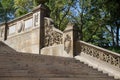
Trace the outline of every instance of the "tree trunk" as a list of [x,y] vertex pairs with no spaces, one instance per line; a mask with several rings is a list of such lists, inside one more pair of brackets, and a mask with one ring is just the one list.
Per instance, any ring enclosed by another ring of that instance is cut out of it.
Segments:
[[5,31],[4,40],[7,40],[8,30],[8,25],[6,21],[5,24]]
[[83,0],[82,5],[82,10],[80,15],[81,21],[80,34],[81,35],[80,39],[83,40],[83,30],[82,32],[84,24],[83,20],[84,16],[83,18],[84,8],[84,6],[83,8],[84,4],[84,0]]
[[117,26],[116,35],[116,45],[118,48],[119,44],[119,26]]
[[114,32],[112,27],[111,25],[111,30],[112,42],[112,46],[115,47],[115,42],[114,38],[115,38],[114,36]]

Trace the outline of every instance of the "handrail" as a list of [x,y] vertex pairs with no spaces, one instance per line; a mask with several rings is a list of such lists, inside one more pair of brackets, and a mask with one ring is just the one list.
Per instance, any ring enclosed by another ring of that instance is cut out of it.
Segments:
[[94,45],[87,43],[83,41],[77,41],[80,43],[81,51],[82,53],[83,51],[83,53],[98,59],[108,63],[118,68],[120,68],[120,54],[107,50]]

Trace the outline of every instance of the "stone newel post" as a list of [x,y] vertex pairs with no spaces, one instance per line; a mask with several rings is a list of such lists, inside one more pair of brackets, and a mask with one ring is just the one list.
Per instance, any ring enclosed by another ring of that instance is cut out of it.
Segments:
[[39,39],[39,55],[41,52],[41,50],[44,46],[44,42],[45,32],[44,21],[44,17],[49,17],[50,13],[50,12],[49,8],[44,5],[41,4],[33,10],[33,26],[35,27],[39,27],[39,37],[38,35]]
[[73,57],[77,55],[76,52],[76,42],[78,39],[77,30],[77,26],[73,25],[75,24],[69,23],[64,31],[64,37],[63,35],[64,41],[63,40],[64,44],[64,49],[67,53],[68,55],[69,53],[70,57]]

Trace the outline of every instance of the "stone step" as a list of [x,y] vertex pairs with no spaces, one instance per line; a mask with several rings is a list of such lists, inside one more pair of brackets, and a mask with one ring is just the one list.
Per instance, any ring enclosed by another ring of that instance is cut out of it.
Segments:
[[[13,70],[17,69],[15,70],[20,69],[18,70],[22,69],[21,70],[34,68],[34,70],[39,71],[44,70],[45,73],[45,68],[47,70],[59,72],[63,71],[64,72],[65,71],[69,73],[73,72],[76,73],[86,73],[84,72],[91,74],[91,73],[96,74],[104,74],[101,72],[97,72],[99,71],[92,69],[94,70],[87,68],[77,68],[71,67],[67,66],[69,67],[66,66],[54,64],[54,65],[41,64],[37,64],[33,63],[34,64],[22,63],[24,64],[20,63],[21,64],[17,63],[13,63],[15,64],[8,64],[4,65],[6,64],[2,65],[4,64],[0,65],[0,69],[4,69]],[[37,67],[32,66],[34,65]]]
[[2,69],[1,70],[0,74],[1,72],[0,76],[5,76],[5,75],[9,76],[7,75],[13,76],[11,75],[16,76],[23,76],[34,75],[32,76],[36,75],[34,76],[39,76],[43,74],[43,75],[48,76],[52,74],[58,74],[58,76],[63,76],[64,78],[64,75],[71,76],[69,75],[73,76],[77,76],[75,77],[79,76],[82,77],[83,76],[90,77],[88,76],[93,77],[108,77],[108,75],[107,74],[99,73],[90,73],[83,71],[85,72],[80,71],[82,72],[76,72],[68,70],[67,70],[60,68],[61,69],[52,68],[52,69],[48,66],[49,67],[40,68],[42,67],[38,68],[34,68],[36,67],[30,68],[23,68],[25,67],[21,68],[14,68],[8,69],[10,68]]
[[[115,80],[111,78],[89,78],[85,77],[79,78],[67,78],[63,77],[61,78],[62,77],[54,78],[46,78],[48,77],[44,78],[38,77],[39,78],[29,77],[3,77],[5,78],[1,77],[0,76],[0,80]],[[116,78],[116,80],[117,80],[117,79]]]
[[[60,57],[50,56],[34,54],[26,53],[21,53],[14,51],[10,50],[10,53],[9,50],[10,48],[3,44],[1,44],[5,47],[1,47],[0,50],[0,80],[115,80],[114,78],[107,75],[108,74],[103,74],[102,72],[97,70],[98,69],[92,69],[94,68],[90,67],[86,64],[84,64],[84,63],[74,59],[75,58],[68,58]],[[4,50],[1,50],[2,49]]]

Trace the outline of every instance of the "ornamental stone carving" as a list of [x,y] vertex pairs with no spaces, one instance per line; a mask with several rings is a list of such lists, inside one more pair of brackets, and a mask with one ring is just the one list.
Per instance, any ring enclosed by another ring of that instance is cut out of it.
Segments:
[[82,44],[81,45],[81,51],[85,53],[83,54],[85,54],[89,55],[98,59],[106,62],[110,64],[119,68],[120,68],[120,57],[118,56],[113,55],[115,54],[111,54],[107,52],[106,52],[103,50],[96,49],[90,46],[89,46]]
[[23,21],[21,21],[17,23],[18,27],[17,25],[17,32],[20,33],[24,28],[24,26]]
[[34,26],[38,26],[39,24],[39,20],[40,16],[39,18],[40,14],[39,11],[37,14],[36,12],[33,16],[34,20]]
[[67,34],[65,37],[64,42],[64,49],[68,54],[70,52],[71,48],[71,36]]
[[57,29],[54,28],[54,24],[53,21],[51,19],[47,18],[46,20],[45,18],[45,46],[50,46],[60,44],[62,44],[62,38],[63,34],[55,30]]

